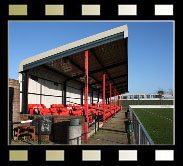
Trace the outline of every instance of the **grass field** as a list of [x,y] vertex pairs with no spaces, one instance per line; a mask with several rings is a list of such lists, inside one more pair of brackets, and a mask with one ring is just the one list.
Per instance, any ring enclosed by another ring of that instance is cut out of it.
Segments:
[[137,108],[139,109],[134,109],[134,111],[140,120],[147,131],[151,138],[154,142],[156,144],[173,144],[173,109],[171,108]]

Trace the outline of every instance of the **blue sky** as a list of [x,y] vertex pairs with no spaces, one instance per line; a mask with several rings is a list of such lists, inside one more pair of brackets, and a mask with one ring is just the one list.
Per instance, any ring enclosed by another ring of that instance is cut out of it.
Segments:
[[122,21],[114,22],[63,22],[9,22],[9,78],[18,79],[18,66],[22,60],[30,57],[40,53],[83,38],[98,33],[126,24],[128,25],[128,81],[129,93],[155,93],[159,89],[168,90],[173,88],[173,75],[174,69],[173,61],[174,57],[173,52],[173,22],[124,22]]

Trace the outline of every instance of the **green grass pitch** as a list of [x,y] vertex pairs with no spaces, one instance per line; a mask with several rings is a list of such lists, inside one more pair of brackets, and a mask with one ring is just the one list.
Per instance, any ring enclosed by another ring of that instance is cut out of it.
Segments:
[[147,131],[151,138],[154,142],[156,144],[173,144],[173,109],[171,108],[137,108],[139,109],[134,109],[134,111]]

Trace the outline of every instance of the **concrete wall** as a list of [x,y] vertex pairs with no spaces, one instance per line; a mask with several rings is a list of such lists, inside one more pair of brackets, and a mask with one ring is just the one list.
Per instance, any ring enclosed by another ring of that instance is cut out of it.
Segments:
[[54,82],[52,82],[42,79],[38,78],[38,81],[32,80],[34,79],[29,78],[28,93],[28,103],[31,104],[45,104],[46,107],[50,107],[51,104],[58,104],[62,103],[62,88],[63,88],[61,84],[54,84]]
[[[40,67],[37,67],[37,68],[30,70],[29,69],[28,86],[28,104],[43,104],[47,107],[49,108],[52,104],[64,104],[62,103],[63,89],[63,83],[66,79],[57,74]],[[66,91],[66,96],[67,96],[66,100],[66,104],[81,104],[81,91],[82,85],[80,85],[73,81],[74,82],[67,82]],[[19,74],[20,92],[20,111],[22,107],[22,74]],[[92,92],[90,88],[89,87],[88,99],[88,103],[91,104],[92,100]],[[98,99],[98,94],[95,90],[93,93],[93,102],[96,103]],[[83,90],[83,103],[85,103],[85,98],[84,87]],[[102,94],[100,94],[100,98],[99,102],[102,102]],[[33,77],[36,76],[38,77]]]
[[66,90],[67,92],[66,91],[67,100],[66,98],[67,104],[81,104],[81,86],[78,85],[73,82],[67,82],[67,86]]

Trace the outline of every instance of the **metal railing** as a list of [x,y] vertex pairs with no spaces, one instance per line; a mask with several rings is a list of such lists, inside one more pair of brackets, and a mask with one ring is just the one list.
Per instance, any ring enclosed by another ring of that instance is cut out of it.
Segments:
[[90,123],[89,122],[89,127],[93,126],[94,123],[95,127],[94,126],[95,130],[95,135],[97,131],[99,131],[100,126],[99,128],[99,126],[102,119],[103,121],[103,117],[102,116],[100,116],[104,114],[102,112],[104,111],[102,111],[97,113],[93,113],[89,115],[88,114],[88,118],[90,116],[94,116],[94,121]]
[[153,141],[146,130],[141,122],[133,110],[130,110],[130,120],[132,120],[133,129],[134,133],[135,144],[139,144],[139,145],[143,144],[148,145],[154,145],[154,142]]
[[[10,121],[9,122],[9,144],[11,144],[11,142],[15,134],[14,135],[15,129],[13,129],[13,125],[20,124],[29,123],[33,121],[31,120],[25,120],[23,121],[16,122]],[[17,138],[18,140],[18,137]]]

